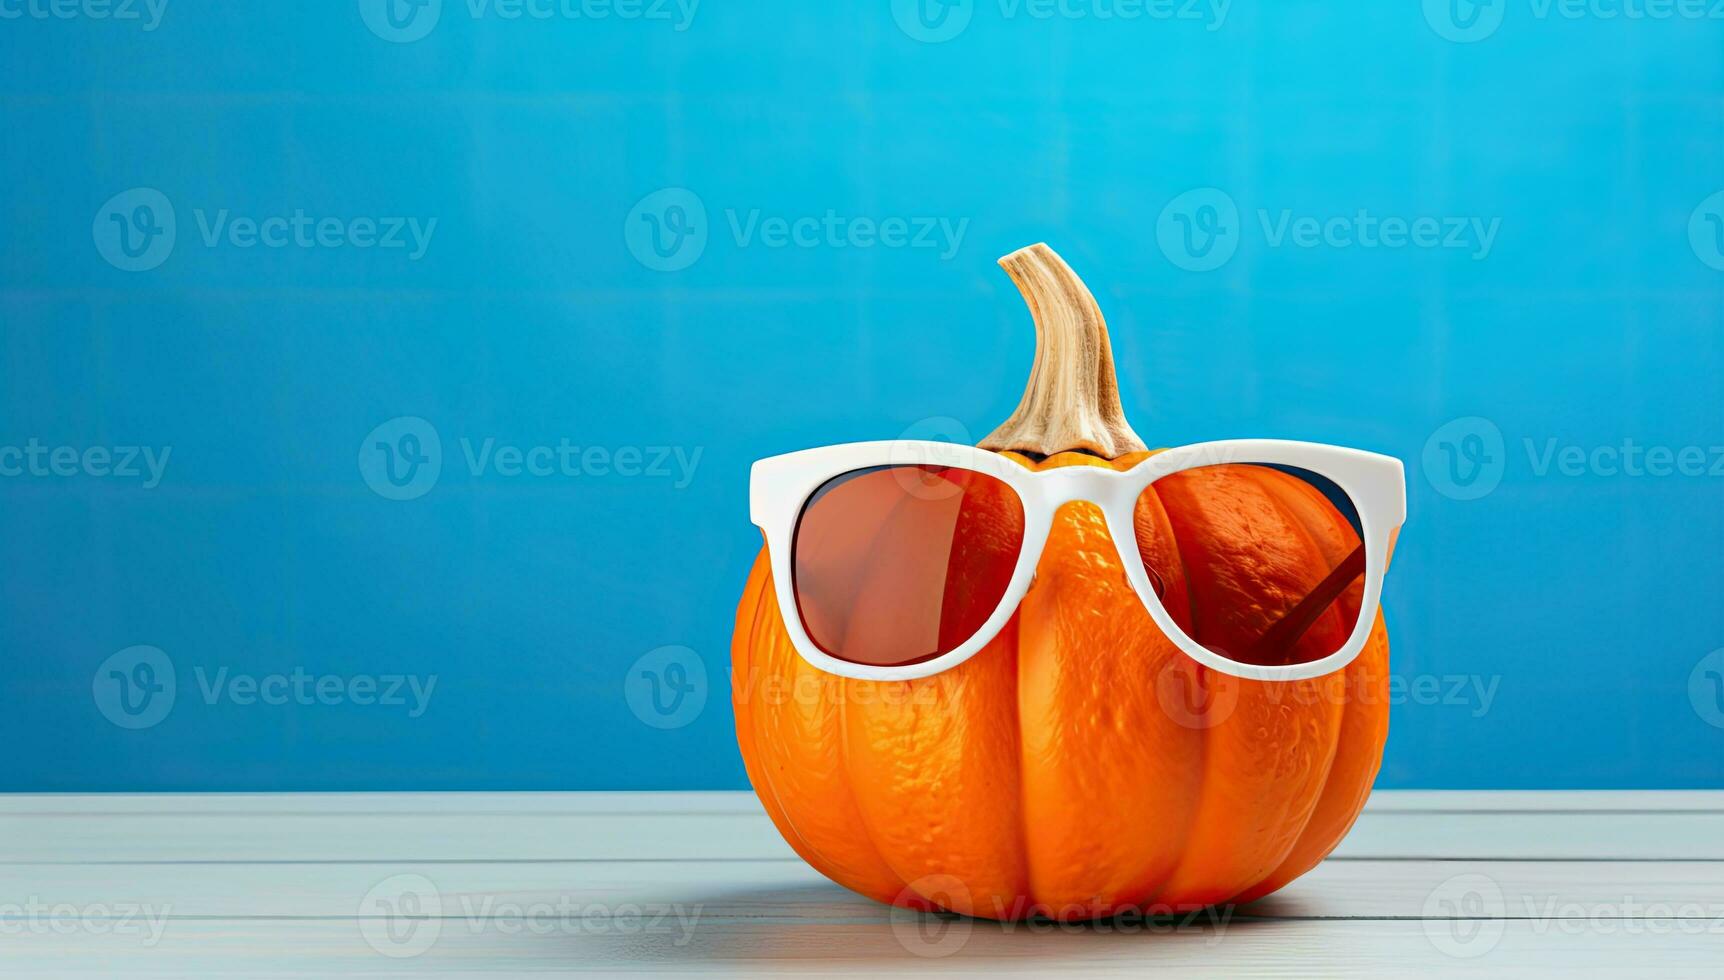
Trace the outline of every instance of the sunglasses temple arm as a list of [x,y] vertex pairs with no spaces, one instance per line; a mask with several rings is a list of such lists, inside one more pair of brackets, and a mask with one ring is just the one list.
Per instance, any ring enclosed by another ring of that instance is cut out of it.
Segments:
[[1271,626],[1241,658],[1250,663],[1264,664],[1280,662],[1284,653],[1294,645],[1325,610],[1365,571],[1366,561],[1365,549],[1362,543],[1334,569],[1303,599]]

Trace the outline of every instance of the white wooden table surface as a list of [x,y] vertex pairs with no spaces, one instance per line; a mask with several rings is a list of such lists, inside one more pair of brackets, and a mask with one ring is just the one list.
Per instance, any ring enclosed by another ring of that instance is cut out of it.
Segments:
[[1180,975],[1371,976],[1486,971],[1486,975],[1724,977],[1724,792],[1379,793],[1334,857],[1280,894],[1250,907],[1173,922],[1083,926],[1016,925],[895,913],[827,882],[790,853],[749,793],[0,796],[0,977],[100,974],[279,976],[598,973],[817,974],[1028,974],[1175,971]]

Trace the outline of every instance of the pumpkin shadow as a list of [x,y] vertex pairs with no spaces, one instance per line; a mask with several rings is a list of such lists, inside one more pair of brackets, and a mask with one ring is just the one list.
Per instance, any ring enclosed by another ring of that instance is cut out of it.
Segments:
[[1230,930],[1257,930],[1297,913],[1268,898],[1244,909],[1219,907],[1175,915],[1064,922],[1047,919],[1004,922],[945,913],[925,913],[888,907],[829,883],[799,883],[792,885],[717,889],[690,899],[699,916],[674,949],[657,947],[651,957],[665,963],[678,962],[818,970],[844,967],[963,963],[985,967],[990,960],[1021,965],[1027,960],[1046,960],[1048,964],[1145,962],[1163,958],[1186,963],[1194,948],[1213,948],[1224,942]]

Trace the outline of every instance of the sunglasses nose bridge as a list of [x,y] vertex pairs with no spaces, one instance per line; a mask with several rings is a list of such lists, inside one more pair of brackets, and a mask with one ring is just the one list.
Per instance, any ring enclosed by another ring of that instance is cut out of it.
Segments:
[[1121,474],[1116,471],[1090,466],[1070,466],[1041,472],[1044,483],[1044,499],[1050,511],[1058,509],[1068,503],[1077,502],[1091,503],[1106,512],[1119,496]]

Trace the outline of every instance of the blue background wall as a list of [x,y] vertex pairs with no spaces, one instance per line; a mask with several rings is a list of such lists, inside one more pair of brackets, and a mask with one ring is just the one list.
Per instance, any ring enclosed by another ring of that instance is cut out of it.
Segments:
[[[1724,476],[1627,473],[1598,447],[1697,447],[1711,467],[1724,445],[1724,22],[1562,16],[1528,0],[1499,0],[1453,19],[1441,3],[1236,2],[1199,20],[1105,18],[1081,0],[1049,20],[1003,0],[916,11],[910,4],[701,3],[691,17],[505,18],[494,5],[447,0],[392,28],[378,4],[169,1],[159,23],[40,16],[4,0],[0,34],[0,468],[0,790],[744,787],[726,694],[730,617],[759,537],[746,521],[746,467],[773,451],[902,434],[976,439],[1015,405],[1032,354],[1029,320],[994,258],[1047,239],[1088,279],[1110,318],[1127,408],[1146,439],[1161,444],[1257,434],[1371,447],[1409,460],[1410,517],[1386,600],[1399,685],[1382,785],[1433,787],[1724,787],[1724,582]],[[1477,219],[1460,249],[1277,237],[1280,216],[1351,219]],[[819,217],[947,221],[934,249],[827,233],[773,248],[749,219]],[[494,445],[601,447],[573,475],[509,476],[466,460]],[[231,218],[339,218],[325,242],[268,247],[202,230]],[[436,220],[425,249],[364,247],[366,218]],[[161,480],[110,475],[93,446],[170,450]],[[632,474],[630,446],[682,452],[668,475]],[[381,443],[422,460],[391,484]],[[1582,463],[1539,465],[1550,448],[1579,447]],[[253,701],[245,677],[284,704]]]

